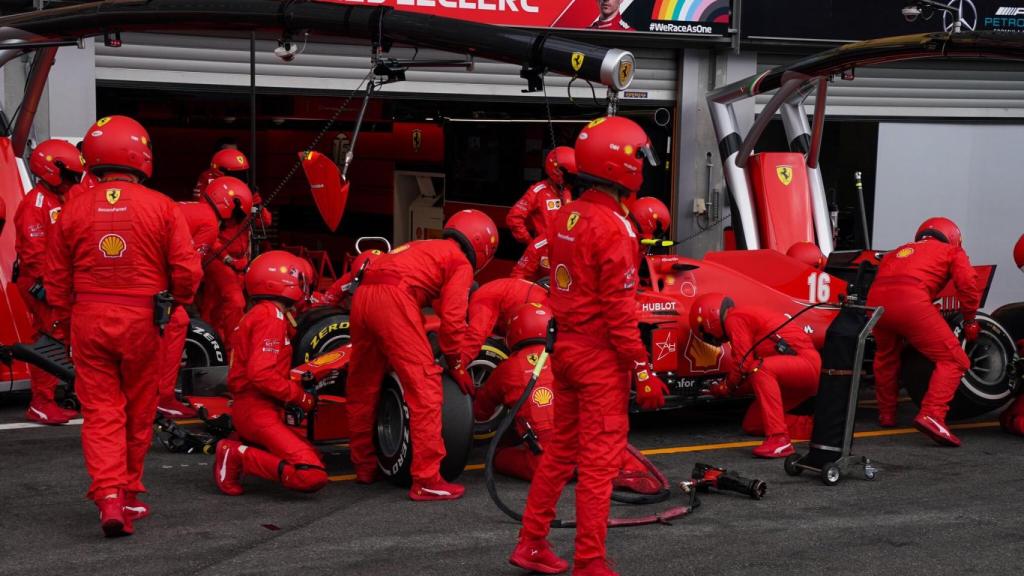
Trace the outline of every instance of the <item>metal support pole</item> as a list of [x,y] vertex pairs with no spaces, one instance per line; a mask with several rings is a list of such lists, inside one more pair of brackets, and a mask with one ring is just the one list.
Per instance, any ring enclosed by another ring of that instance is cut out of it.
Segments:
[[250,41],[250,136],[250,143],[249,158],[250,162],[248,178],[250,187],[255,188],[256,178],[256,130],[257,117],[256,96],[256,32],[252,31]]
[[12,131],[12,145],[15,156],[23,156],[28,138],[49,73],[53,65],[58,47],[47,47],[37,51],[32,65],[22,103]]

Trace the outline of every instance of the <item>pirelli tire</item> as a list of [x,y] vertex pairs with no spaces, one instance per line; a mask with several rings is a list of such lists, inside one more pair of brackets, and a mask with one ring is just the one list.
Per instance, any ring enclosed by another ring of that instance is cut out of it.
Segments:
[[305,363],[323,354],[350,342],[350,323],[348,315],[341,313],[340,309],[332,308],[324,308],[311,310],[298,319],[298,325],[293,346],[293,364],[297,365]]
[[[979,313],[977,317],[981,330],[979,337],[975,343],[966,343],[958,324],[955,328],[955,332],[971,362],[971,367],[961,380],[947,416],[948,420],[961,420],[980,416],[1002,407],[1015,395],[1017,380],[1015,373],[1016,347],[1012,336],[1001,324],[988,315]],[[902,355],[900,379],[915,403],[919,406],[928,388],[928,383],[934,367],[930,361],[914,349],[908,347]]]
[[[509,353],[503,338],[491,336],[486,340],[477,357],[468,365],[467,370],[473,379],[478,390],[485,384],[487,380],[500,363],[508,359]],[[488,420],[474,423],[474,441],[489,441],[492,437],[505,412],[504,408],[499,408]]]
[[227,365],[228,361],[223,339],[212,326],[197,318],[191,318],[188,332],[186,333],[185,347],[183,352],[182,369],[202,368]]
[[[378,457],[378,465],[384,477],[396,485],[407,487],[411,484],[411,463],[414,451],[410,433],[408,407],[404,400],[403,390],[397,374],[392,373],[384,378],[378,409],[374,440]],[[441,464],[441,476],[452,482],[460,476],[468,461],[473,442],[473,419],[471,399],[462,393],[457,384],[445,374],[443,378],[444,400],[442,411],[442,436],[447,454]]]

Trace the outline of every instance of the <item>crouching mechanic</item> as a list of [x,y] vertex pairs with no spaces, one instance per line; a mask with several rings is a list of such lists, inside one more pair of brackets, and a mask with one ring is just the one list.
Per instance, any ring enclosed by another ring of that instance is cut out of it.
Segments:
[[528,244],[536,237],[544,233],[557,212],[564,204],[568,204],[572,199],[571,186],[566,177],[576,173],[575,151],[570,147],[562,146],[554,149],[547,154],[544,167],[547,178],[531,186],[509,211],[506,218],[506,223],[516,240],[523,244]]
[[786,412],[798,406],[817,393],[822,361],[810,338],[796,322],[787,323],[788,318],[783,314],[752,306],[735,306],[731,298],[716,293],[699,296],[690,308],[689,323],[691,330],[706,343],[716,346],[729,342],[731,350],[730,368],[724,386],[713,390],[716,395],[727,396],[745,392],[743,384],[748,383],[756,397],[743,422],[744,431],[751,434],[764,433],[765,441],[753,450],[754,456],[765,458],[782,458],[794,453],[790,435],[807,438],[814,423],[807,417],[788,417]]
[[653,372],[639,332],[636,296],[639,245],[623,206],[642,186],[644,158],[654,162],[654,154],[647,135],[635,122],[618,116],[596,119],[583,129],[576,142],[576,158],[580,181],[588,187],[578,200],[560,210],[548,230],[552,282],[549,305],[557,322],[558,335],[553,356],[554,394],[557,400],[555,427],[531,484],[518,544],[508,561],[517,567],[548,574],[564,573],[569,565],[553,552],[546,538],[562,491],[577,469],[576,504],[577,529],[574,575],[614,575],[606,560],[605,541],[613,480],[617,477],[627,441],[631,377],[637,384],[637,404],[645,410],[663,407],[667,387]]
[[293,405],[308,414],[315,406],[315,398],[289,377],[292,355],[290,340],[295,330],[290,308],[307,298],[310,290],[300,258],[284,251],[269,251],[254,259],[245,276],[246,291],[254,303],[233,334],[234,344],[227,386],[233,398],[232,422],[242,442],[225,439],[218,443],[214,476],[219,489],[227,495],[241,495],[243,490],[240,480],[243,473],[277,482],[289,489],[304,492],[316,492],[328,483],[328,477],[323,463],[314,447],[294,429],[283,422],[282,408]]
[[[505,339],[511,353],[508,359],[498,365],[474,399],[474,416],[477,421],[485,421],[493,417],[500,407],[511,408],[524,393],[543,348],[551,313],[546,305],[539,303],[520,304],[508,323]],[[555,408],[554,381],[549,362],[544,365],[530,397],[523,405],[518,414],[516,431],[521,439],[532,435],[532,440],[542,451],[554,430]],[[494,457],[494,466],[498,473],[528,481],[532,480],[540,457],[528,443],[515,442],[499,447]],[[633,456],[632,452],[624,451],[622,469],[613,484],[614,488],[645,494],[657,494],[662,488],[662,484],[649,473],[646,465]]]
[[463,210],[452,216],[445,225],[442,239],[410,242],[378,257],[364,274],[352,301],[351,322],[352,358],[348,380],[347,407],[351,437],[350,452],[358,483],[372,483],[377,478],[377,463],[373,438],[381,382],[389,366],[399,375],[408,408],[413,450],[411,465],[412,485],[408,497],[417,501],[458,499],[465,492],[462,486],[445,481],[440,474],[440,464],[446,453],[441,435],[442,368],[436,364],[425,330],[422,308],[433,303],[440,320],[439,345],[446,359],[449,372],[465,394],[474,394],[474,383],[465,368],[473,354],[465,345],[468,300],[474,274],[490,262],[498,246],[497,227],[488,216],[476,210]]
[[981,296],[976,273],[962,247],[962,235],[955,223],[945,217],[927,219],[918,229],[914,241],[886,254],[881,263],[868,295],[867,306],[884,306],[885,312],[873,331],[877,348],[874,361],[875,383],[880,425],[887,427],[895,426],[899,384],[900,358],[904,344],[911,345],[935,365],[918,414],[913,421],[915,427],[941,445],[959,447],[960,441],[946,426],[945,417],[961,380],[970,363],[958,339],[932,302],[951,279],[956,288],[964,321],[964,333],[967,341],[975,341],[980,329],[975,319]]
[[[33,330],[49,333],[52,315],[44,287],[44,277],[48,236],[58,221],[64,203],[71,189],[76,188],[84,170],[84,162],[77,148],[68,142],[54,139],[42,142],[32,153],[29,159],[29,169],[37,179],[36,185],[19,203],[14,216],[15,244],[18,257],[15,267],[15,281],[23,301],[31,313]],[[33,365],[29,365],[32,397],[25,416],[29,421],[50,425],[61,425],[77,415],[77,411],[65,409],[56,404],[54,396],[58,381],[56,377]]]
[[75,385],[84,418],[81,434],[85,463],[92,481],[88,494],[98,505],[102,530],[109,538],[133,533],[133,521],[147,515],[150,509],[137,499],[137,494],[146,491],[142,482],[144,458],[151,444],[158,392],[162,342],[154,310],[157,295],[166,291],[181,305],[191,302],[202,274],[185,220],[171,199],[139,183],[152,174],[152,157],[148,132],[134,120],[120,115],[99,119],[87,132],[82,147],[87,169],[101,180],[93,189],[75,192],[64,207],[48,246],[45,288],[57,320],[54,335],[61,339],[70,321],[70,343],[76,374]]
[[469,331],[465,344],[473,359],[488,337],[497,330],[500,335],[504,335],[513,315],[524,303],[546,303],[548,296],[547,288],[522,279],[504,278],[485,283],[472,293],[469,304]]

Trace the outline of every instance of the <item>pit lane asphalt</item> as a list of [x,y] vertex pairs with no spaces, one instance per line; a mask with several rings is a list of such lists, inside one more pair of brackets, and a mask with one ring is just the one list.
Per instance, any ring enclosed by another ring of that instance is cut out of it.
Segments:
[[[212,479],[212,456],[170,454],[156,443],[147,461],[146,479],[153,516],[139,522],[134,537],[112,540],[102,539],[95,507],[82,497],[89,481],[82,465],[78,426],[12,429],[3,425],[21,422],[26,396],[0,396],[0,574],[201,575],[239,574],[424,575],[513,575],[522,573],[505,562],[518,530],[488,499],[482,473],[474,469],[463,476],[468,495],[460,502],[412,503],[402,491],[382,483],[364,487],[343,479],[352,472],[344,449],[326,458],[334,481],[316,495],[292,494],[264,481],[246,479],[247,494],[233,498],[219,494]],[[713,445],[752,441],[738,430],[742,407],[720,409],[659,415],[635,422],[631,440],[640,449],[662,449],[651,458],[677,484],[697,461],[726,467],[769,482],[768,495],[761,502],[730,494],[705,495],[701,509],[673,524],[611,530],[608,541],[610,553],[622,575],[696,575],[835,574],[868,575],[1019,574],[1024,550],[1024,440],[1000,433],[991,415],[958,432],[966,444],[960,449],[941,448],[914,431],[901,431],[857,440],[855,452],[873,458],[880,470],[873,483],[854,476],[831,488],[810,476],[786,477],[781,462],[752,460],[749,447],[720,448]],[[521,507],[527,486],[503,479],[498,486],[509,501]],[[556,530],[551,540],[563,557],[571,554],[573,530]],[[874,411],[865,407],[858,412],[858,430],[873,430]],[[614,505],[613,514],[636,515],[641,510],[627,505]],[[901,420],[909,425],[914,407],[902,405]],[[572,495],[565,495],[561,508],[571,516]],[[475,450],[471,462],[482,462],[483,448]],[[672,503],[684,502],[677,488]]]

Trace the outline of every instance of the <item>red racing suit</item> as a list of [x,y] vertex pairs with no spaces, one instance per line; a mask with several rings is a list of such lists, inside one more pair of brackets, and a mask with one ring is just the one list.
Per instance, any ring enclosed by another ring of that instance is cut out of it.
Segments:
[[327,484],[328,478],[324,465],[317,451],[299,431],[288,426],[283,421],[282,408],[287,404],[299,403],[304,393],[303,387],[289,378],[292,355],[290,340],[293,330],[283,311],[273,302],[259,300],[245,316],[232,336],[233,348],[227,387],[233,398],[233,424],[243,442],[249,445],[242,450],[242,467],[244,473],[277,482],[290,489],[305,492],[315,492]]
[[599,17],[588,27],[592,29],[613,30],[634,30],[630,25],[623,21],[621,13],[616,13],[611,19],[603,20]]
[[[47,302],[32,295],[30,289],[45,278],[47,241],[51,230],[59,220],[62,209],[62,202],[58,195],[38,184],[20,202],[14,215],[15,243],[18,259],[19,274],[16,285],[26,306],[31,313],[33,329],[39,332],[49,332],[53,321],[51,309]],[[59,379],[34,365],[29,365],[33,401],[52,403]]]
[[531,186],[513,207],[509,211],[506,218],[506,223],[516,240],[526,245],[536,236],[544,233],[557,212],[564,205],[571,201],[570,189],[561,187],[549,179],[545,179]]
[[[211,256],[204,258],[204,280],[200,310],[200,314],[204,320],[211,324],[226,343],[230,341],[230,336],[245,312],[246,303],[243,290],[244,286],[244,271],[248,262],[250,237],[248,223],[228,225],[221,230],[216,244],[210,250]],[[234,260],[230,266],[223,261],[228,256]]]
[[351,316],[352,358],[348,381],[347,407],[350,432],[350,454],[357,471],[368,473],[376,467],[373,433],[381,383],[390,366],[398,375],[410,413],[411,438],[414,448],[411,471],[414,480],[426,482],[436,479],[445,451],[441,436],[442,368],[436,362],[425,332],[422,308],[433,303],[440,320],[439,345],[444,354],[461,356],[464,366],[470,358],[466,345],[468,299],[474,273],[468,259],[453,239],[414,241],[379,257],[366,272],[353,298]]
[[[748,433],[765,435],[788,434],[792,437],[807,439],[810,427],[803,419],[787,417],[786,413],[817,394],[822,360],[809,335],[805,333],[799,321],[792,322],[780,329],[778,327],[787,321],[787,317],[780,313],[757,307],[743,307],[731,308],[725,320],[725,333],[731,344],[732,359],[728,379],[729,384],[739,384],[744,372],[747,376],[741,386],[741,392],[748,384],[756,397],[743,422],[743,429]],[[779,350],[780,337],[793,352],[784,353]],[[747,354],[753,345],[770,333],[775,334],[759,344],[752,353]]]
[[537,540],[547,536],[561,492],[578,467],[576,494],[576,563],[604,557],[612,481],[618,476],[629,428],[628,411],[632,369],[637,358],[649,358],[640,338],[636,298],[639,243],[620,203],[604,192],[589,189],[574,203],[561,209],[548,230],[552,281],[549,304],[559,328],[553,356],[554,390],[557,403],[555,428],[531,484],[520,537]]
[[491,333],[504,334],[513,313],[522,305],[533,302],[546,303],[548,296],[547,292],[543,287],[522,279],[504,278],[485,283],[471,295],[469,306],[469,330],[465,346],[475,356]]
[[880,414],[894,416],[897,406],[901,350],[905,343],[911,345],[935,364],[930,380],[927,392],[921,403],[920,414],[932,417],[943,423],[949,406],[963,375],[970,363],[960,343],[933,302],[951,278],[957,290],[964,319],[973,320],[980,305],[981,290],[978,285],[976,273],[963,249],[934,239],[926,239],[904,245],[883,257],[868,296],[868,306],[885,306],[885,312],[873,331],[877,347],[874,362],[876,396]]
[[[163,341],[160,383],[160,399],[164,401],[175,400],[174,388],[177,381],[189,325],[189,318],[184,306],[178,305],[174,310],[171,320],[165,328]],[[219,222],[212,208],[204,202],[179,202],[177,204],[187,224],[196,252],[201,259],[207,255],[217,241]]]
[[100,182],[94,188],[74,194],[65,206],[48,246],[45,288],[56,318],[63,322],[71,318],[70,341],[76,372],[75,386],[83,412],[82,441],[86,467],[93,481],[88,496],[98,499],[117,489],[134,492],[145,492],[142,480],[144,458],[151,444],[158,393],[162,342],[154,318],[154,295],[168,289],[178,303],[191,303],[202,273],[185,220],[172,200],[139,184],[117,180]]
[[521,278],[533,282],[549,276],[550,270],[550,266],[548,254],[548,242],[546,237],[542,234],[531,241],[523,254],[517,262],[510,274],[511,278]]

